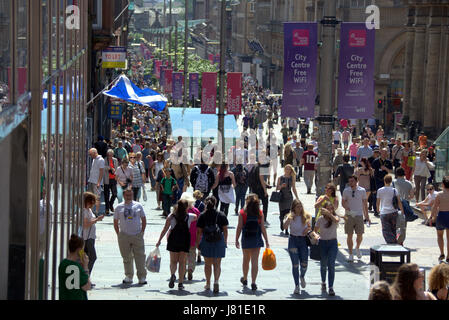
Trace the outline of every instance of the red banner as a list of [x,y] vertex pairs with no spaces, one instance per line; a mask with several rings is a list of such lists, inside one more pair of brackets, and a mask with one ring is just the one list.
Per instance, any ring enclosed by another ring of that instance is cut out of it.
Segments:
[[202,97],[201,114],[216,114],[216,106],[217,84],[217,72],[204,72],[202,75]]
[[162,64],[162,61],[160,60],[155,60],[155,75],[157,79],[160,79],[160,68]]
[[165,88],[165,93],[172,93],[172,89],[173,77],[172,78],[173,73],[173,69],[167,69],[163,72],[165,72],[165,78],[164,76],[165,81],[164,90]]
[[242,73],[238,72],[228,72],[227,75],[227,114],[237,115],[241,115],[242,99]]

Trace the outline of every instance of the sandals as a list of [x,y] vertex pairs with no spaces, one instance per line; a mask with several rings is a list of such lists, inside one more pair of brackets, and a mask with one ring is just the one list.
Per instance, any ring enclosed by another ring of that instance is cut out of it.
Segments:
[[444,261],[445,257],[445,255],[443,254],[441,254],[438,259],[440,261]]
[[213,293],[217,294],[219,291],[219,284],[218,283],[214,283],[213,289]]
[[242,276],[240,279],[240,283],[241,282],[243,286],[247,286],[248,283],[247,280],[245,280]]

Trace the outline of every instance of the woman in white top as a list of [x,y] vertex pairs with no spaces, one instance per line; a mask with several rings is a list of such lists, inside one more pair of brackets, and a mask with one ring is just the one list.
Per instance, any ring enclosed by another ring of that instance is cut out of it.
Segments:
[[158,241],[155,247],[159,247],[162,239],[170,228],[170,233],[167,242],[167,249],[170,253],[170,269],[171,275],[169,283],[169,288],[173,288],[176,278],[175,274],[179,263],[179,272],[178,289],[180,290],[184,289],[183,282],[186,269],[186,259],[190,249],[190,224],[195,221],[197,221],[197,215],[192,213],[188,213],[189,205],[188,201],[184,200],[179,200],[175,208],[173,213],[168,216],[164,228],[161,233]]
[[336,213],[333,204],[330,202],[325,202],[324,206],[321,209],[321,215],[318,219],[315,225],[315,232],[319,232],[320,236],[319,244],[321,260],[320,261],[320,268],[322,284],[321,287],[324,293],[326,290],[326,274],[328,271],[329,291],[329,296],[336,296],[333,287],[335,276],[335,263],[338,251],[337,230],[340,218]]
[[90,275],[97,257],[95,248],[96,228],[95,224],[99,221],[103,220],[104,216],[102,215],[97,218],[93,213],[91,209],[96,204],[97,198],[95,194],[89,192],[85,192],[84,195],[83,221],[83,238],[85,242],[85,246],[84,250],[87,255],[89,259],[88,267]]
[[121,162],[121,164],[117,169],[115,175],[116,175],[117,185],[117,198],[119,203],[123,203],[123,190],[125,189],[132,184],[133,176],[133,172],[131,167],[129,167],[129,161],[127,157],[124,157]]
[[430,171],[428,167],[427,151],[423,149],[420,153],[419,157],[415,159],[415,164],[412,170],[412,176],[414,176],[416,202],[419,202],[425,198],[425,187],[428,179],[431,175]]
[[[399,192],[391,186],[392,180],[392,176],[387,174],[384,178],[384,187],[380,188],[377,192],[377,208],[379,208],[380,213],[380,217],[382,225],[382,230],[383,236],[387,244],[393,244],[397,243],[396,226],[396,222],[399,209],[403,214],[404,210],[400,198]],[[393,199],[397,199],[397,207],[394,206]]]
[[301,287],[305,289],[306,283],[304,278],[308,265],[308,258],[309,252],[306,240],[308,232],[312,230],[311,225],[311,218],[310,214],[306,213],[300,200],[294,198],[291,208],[291,212],[285,217],[283,226],[285,230],[289,230],[289,235],[288,250],[292,264],[292,272],[295,284],[294,294],[300,294],[299,281],[301,281]]

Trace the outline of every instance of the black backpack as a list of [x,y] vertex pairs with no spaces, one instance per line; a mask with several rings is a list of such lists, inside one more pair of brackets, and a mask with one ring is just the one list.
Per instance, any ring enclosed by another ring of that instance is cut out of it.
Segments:
[[222,232],[217,222],[218,222],[219,211],[218,213],[217,211],[216,217],[215,224],[211,225],[207,225],[204,229],[204,236],[206,241],[209,242],[217,242],[221,240],[222,236]]
[[247,214],[247,219],[245,224],[242,230],[243,230],[243,236],[246,237],[253,237],[257,236],[260,229],[260,227],[257,216],[248,216]]

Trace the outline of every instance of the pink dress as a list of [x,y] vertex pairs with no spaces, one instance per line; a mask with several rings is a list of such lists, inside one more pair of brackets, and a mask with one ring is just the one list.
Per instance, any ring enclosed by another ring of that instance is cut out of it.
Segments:
[[[191,237],[190,246],[192,247],[196,246],[196,241],[197,225],[197,221],[192,221],[194,222],[191,222],[189,231],[191,235]],[[190,209],[189,208],[188,213],[192,213],[199,217],[200,213],[198,209],[194,207]]]

